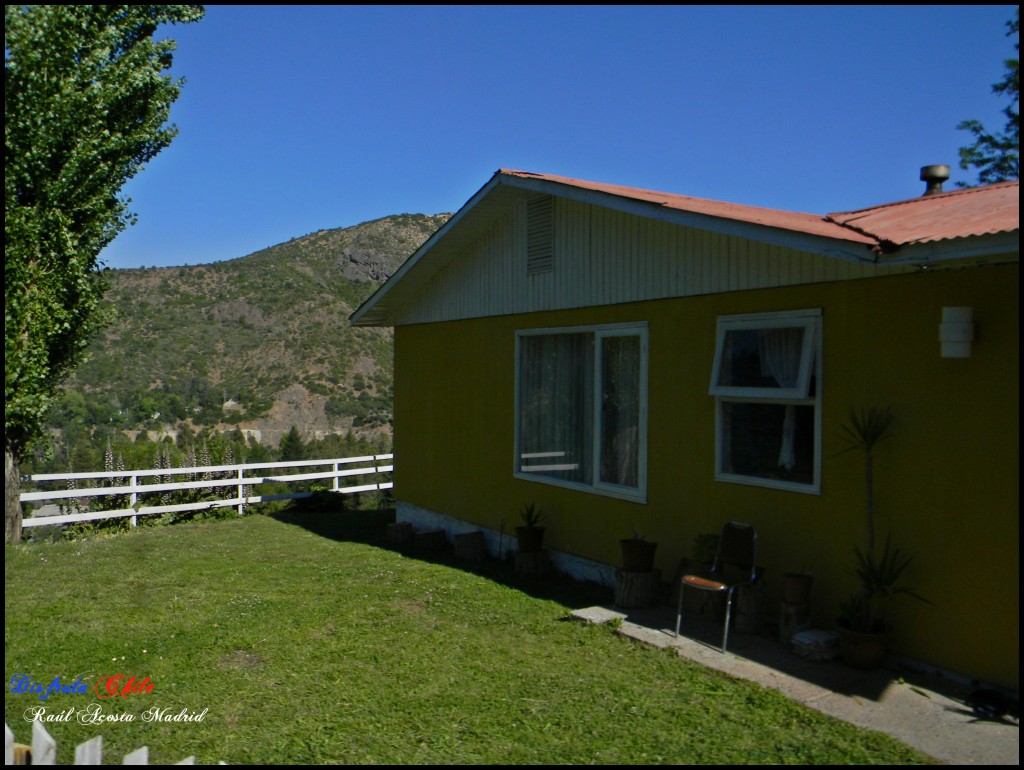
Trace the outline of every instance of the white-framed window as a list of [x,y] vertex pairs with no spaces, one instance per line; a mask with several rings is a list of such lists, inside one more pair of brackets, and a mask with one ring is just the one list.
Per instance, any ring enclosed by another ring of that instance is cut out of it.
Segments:
[[715,355],[709,394],[716,397],[716,479],[816,494],[820,492],[821,438],[821,309],[718,317]]
[[517,477],[641,501],[646,501],[647,385],[648,335],[646,323],[517,331],[515,469]]

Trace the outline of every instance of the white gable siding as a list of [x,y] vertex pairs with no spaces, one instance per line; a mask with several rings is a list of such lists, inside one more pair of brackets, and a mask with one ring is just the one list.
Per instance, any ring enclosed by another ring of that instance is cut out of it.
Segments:
[[555,202],[553,271],[527,276],[525,201],[512,205],[402,306],[395,323],[401,325],[591,306],[799,284],[846,280],[913,271],[907,267],[865,265],[646,218],[559,197]]

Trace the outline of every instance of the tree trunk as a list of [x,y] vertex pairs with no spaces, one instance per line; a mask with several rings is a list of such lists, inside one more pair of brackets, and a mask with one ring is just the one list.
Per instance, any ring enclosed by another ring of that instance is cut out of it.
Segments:
[[5,442],[5,543],[17,543],[21,541],[22,521],[22,512],[20,500],[20,456],[15,456],[9,444]]

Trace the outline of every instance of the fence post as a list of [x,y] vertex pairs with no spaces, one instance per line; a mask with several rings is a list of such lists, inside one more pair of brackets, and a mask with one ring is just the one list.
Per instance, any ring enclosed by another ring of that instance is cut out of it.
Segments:
[[[130,484],[132,488],[130,495],[129,505],[133,510],[137,510],[136,505],[138,500],[138,496],[135,488],[137,487],[138,482],[138,478],[135,474],[130,477]],[[135,527],[137,524],[137,516],[133,514],[130,518],[130,526]]]
[[32,751],[32,764],[45,765],[52,765],[56,764],[56,755],[57,747],[55,741],[38,721],[32,722],[32,737],[31,741]]
[[341,469],[341,463],[335,462],[333,465],[333,470],[335,474],[332,480],[332,491],[339,492],[340,488],[340,478],[339,474]]
[[244,467],[239,467],[237,473],[237,477],[239,481],[237,488],[238,497],[240,501],[237,507],[237,511],[240,516],[244,515],[245,497],[245,486],[241,483],[244,478]]
[[[56,765],[57,743],[39,722],[33,722],[32,727],[31,746],[15,743],[15,736],[9,726],[5,721],[5,765]],[[103,741],[102,736],[97,736],[75,747],[74,765],[102,765]],[[149,748],[144,746],[124,756],[122,765],[149,765]],[[195,765],[195,755],[182,759],[177,765]]]
[[147,746],[144,746],[124,756],[122,763],[124,765],[149,765],[149,750]]
[[102,764],[102,736],[97,736],[77,746],[75,752],[75,765],[98,765]]

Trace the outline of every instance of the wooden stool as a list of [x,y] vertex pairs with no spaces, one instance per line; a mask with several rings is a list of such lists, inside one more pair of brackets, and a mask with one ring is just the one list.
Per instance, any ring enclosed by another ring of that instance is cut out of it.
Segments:
[[413,542],[414,534],[413,525],[409,522],[398,522],[388,524],[387,536],[388,542],[394,545],[407,545]]
[[546,550],[532,552],[527,552],[517,551],[515,566],[516,574],[520,576],[531,577],[537,577],[546,574],[549,566],[549,558]]
[[414,543],[416,550],[427,552],[435,552],[444,548],[447,544],[446,534],[444,529],[433,529],[416,532],[414,536]]
[[658,604],[661,570],[655,570],[643,572],[635,572],[618,569],[616,571],[615,606],[627,609],[646,608]]

